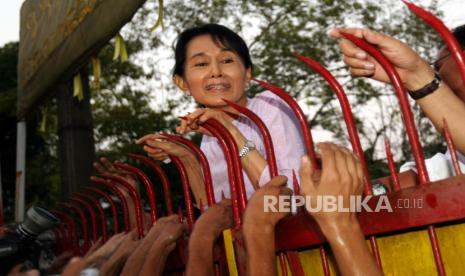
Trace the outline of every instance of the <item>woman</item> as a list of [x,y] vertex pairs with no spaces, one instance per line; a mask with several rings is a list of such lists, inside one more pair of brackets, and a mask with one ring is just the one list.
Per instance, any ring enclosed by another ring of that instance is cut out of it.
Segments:
[[[252,76],[252,63],[247,46],[241,37],[226,27],[215,24],[209,24],[189,29],[180,34],[175,51],[176,62],[173,74],[175,83],[186,95],[191,96],[203,107],[187,115],[176,130],[180,135],[192,131],[204,134],[200,147],[206,155],[211,169],[216,201],[220,200],[222,191],[229,198],[229,187],[226,160],[215,138],[200,125],[210,118],[214,118],[227,128],[234,138],[240,152],[247,194],[249,198],[254,191],[270,179],[265,158],[265,151],[261,137],[255,125],[246,118],[238,116],[234,119],[223,111],[238,113],[223,101],[223,98],[250,109],[262,119],[270,131],[275,148],[279,173],[292,179],[292,170],[298,171],[300,158],[304,153],[302,137],[295,117],[288,106],[278,97],[267,91],[259,94],[253,99],[247,98],[246,88]],[[199,163],[190,151],[181,146],[162,139],[155,134],[143,136],[137,143],[145,143],[144,149],[153,159],[166,160],[170,154],[180,158],[187,168],[191,187],[197,202],[207,203]]]

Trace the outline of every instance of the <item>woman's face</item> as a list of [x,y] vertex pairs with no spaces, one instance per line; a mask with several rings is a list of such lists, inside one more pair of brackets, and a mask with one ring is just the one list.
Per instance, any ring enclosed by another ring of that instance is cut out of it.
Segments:
[[439,60],[435,66],[441,78],[464,103],[465,101],[465,85],[461,77],[459,68],[458,68],[457,64],[447,48],[443,47],[439,52],[438,56],[438,60]]
[[197,102],[211,108],[220,108],[227,107],[222,98],[228,99],[245,107],[247,100],[245,92],[245,87],[251,76],[251,69],[246,69],[240,57],[234,52],[214,42],[211,36],[207,34],[193,38],[187,46],[186,60],[184,66],[184,76],[175,76],[176,85],[185,92],[189,91]]

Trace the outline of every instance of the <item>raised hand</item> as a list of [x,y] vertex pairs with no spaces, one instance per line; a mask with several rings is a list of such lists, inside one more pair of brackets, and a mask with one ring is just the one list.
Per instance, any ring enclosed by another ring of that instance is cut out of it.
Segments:
[[183,159],[190,157],[194,157],[193,153],[183,145],[173,142],[160,135],[156,134],[148,134],[136,140],[136,144],[144,144],[143,150],[146,151],[149,156],[156,160],[162,161],[168,159],[168,155],[172,155]]
[[[346,148],[330,143],[320,143],[318,146],[320,150],[322,163],[322,172],[316,171],[312,166],[307,156],[303,156],[300,170],[301,184],[301,192],[310,202],[311,209],[316,209],[318,197],[327,196],[332,196],[338,199],[342,199],[344,203],[344,207],[348,207],[350,202],[349,196],[361,196],[363,189],[363,173],[361,164],[358,158]],[[326,212],[322,210],[309,213],[316,219],[319,224],[332,224],[343,223],[347,219],[352,220],[356,219],[355,213],[351,212]]]
[[293,192],[286,185],[287,181],[287,177],[283,176],[277,176],[272,179],[266,184],[254,193],[247,206],[244,217],[244,228],[248,228],[273,229],[278,222],[280,220],[289,214],[288,212],[282,212],[278,210],[278,212],[269,211],[265,212],[265,196],[274,197],[277,199],[281,196],[290,196]]
[[[434,76],[434,72],[427,62],[422,58],[406,44],[392,37],[364,28],[335,28],[330,31],[329,35],[334,38],[343,38],[341,32],[348,33],[363,39],[377,47],[384,55],[395,67],[406,87],[410,90],[416,90],[421,88],[432,80]],[[376,80],[389,83],[390,81],[386,73],[380,64],[371,56],[348,40],[342,39],[339,46],[344,56],[343,60],[350,68],[351,74],[356,77],[370,77]]]
[[175,129],[178,134],[183,134],[189,132],[196,132],[207,135],[211,136],[211,133],[201,126],[204,122],[211,118],[215,119],[229,130],[235,129],[235,127],[232,123],[235,115],[229,112],[227,113],[223,111],[210,108],[200,108],[189,114],[184,117],[181,121],[181,125]]

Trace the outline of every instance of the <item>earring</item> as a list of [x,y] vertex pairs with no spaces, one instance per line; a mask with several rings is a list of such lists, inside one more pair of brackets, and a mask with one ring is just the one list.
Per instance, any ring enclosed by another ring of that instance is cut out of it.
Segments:
[[191,96],[191,92],[188,90],[185,91],[185,92],[187,96]]

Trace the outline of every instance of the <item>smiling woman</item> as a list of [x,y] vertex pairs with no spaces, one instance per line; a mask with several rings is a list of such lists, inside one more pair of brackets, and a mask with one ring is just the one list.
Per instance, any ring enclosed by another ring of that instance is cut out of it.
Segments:
[[[248,119],[238,115],[236,111],[225,103],[225,99],[247,108],[257,114],[269,129],[275,149],[278,169],[278,173],[292,179],[292,170],[298,171],[300,158],[304,153],[303,139],[294,114],[286,103],[269,91],[262,92],[252,99],[247,97],[246,87],[252,76],[252,63],[247,45],[241,37],[226,27],[215,24],[208,24],[203,26],[188,29],[181,33],[178,39],[175,52],[176,63],[173,72],[173,77],[176,84],[184,93],[191,96],[203,107],[188,114],[177,129],[177,133],[182,134],[193,131],[205,134],[202,140],[201,148],[209,160],[216,200],[219,201],[223,192],[229,198],[229,189],[226,159],[215,138],[200,125],[207,120],[213,118],[220,122],[232,135],[237,145],[242,166],[247,195],[249,198],[256,189],[269,181],[270,177],[265,157],[265,147],[257,127]],[[154,159],[165,160],[170,155],[174,155],[182,159],[188,170],[190,184],[197,202],[207,203],[199,163],[192,154],[181,146],[162,139],[157,135],[146,135],[137,142],[145,144],[144,150]],[[237,114],[236,116],[230,116],[225,112]]]

